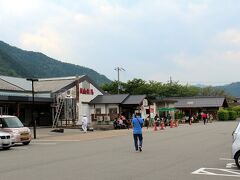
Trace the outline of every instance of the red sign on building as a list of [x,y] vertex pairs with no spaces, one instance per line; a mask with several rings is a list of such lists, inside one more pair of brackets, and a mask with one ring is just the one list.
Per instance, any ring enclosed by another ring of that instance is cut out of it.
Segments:
[[90,89],[80,88],[80,94],[84,94],[93,95],[94,93],[93,89]]

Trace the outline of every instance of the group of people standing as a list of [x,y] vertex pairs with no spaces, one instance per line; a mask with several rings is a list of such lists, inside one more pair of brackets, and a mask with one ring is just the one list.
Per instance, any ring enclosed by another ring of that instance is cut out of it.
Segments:
[[165,126],[171,125],[170,124],[170,122],[172,118],[170,114],[169,113],[166,115],[161,115],[160,118],[158,114],[156,114],[154,118],[154,123],[157,125],[155,126],[160,126],[160,123],[163,122]]
[[209,113],[201,112],[202,113],[197,113],[192,115],[192,114],[187,115],[189,116],[185,116],[185,121],[189,122],[189,124],[198,120],[203,120],[204,125],[208,122],[212,122],[213,120],[213,115]]
[[126,127],[128,130],[131,124],[131,122],[127,119],[126,118],[124,115],[120,115],[118,119],[114,119],[116,120],[113,122],[114,129],[125,129]]

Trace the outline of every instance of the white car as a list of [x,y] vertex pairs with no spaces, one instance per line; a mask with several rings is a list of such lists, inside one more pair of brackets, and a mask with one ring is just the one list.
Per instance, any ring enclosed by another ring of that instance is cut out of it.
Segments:
[[9,149],[12,145],[12,141],[11,134],[5,132],[1,132],[0,130],[0,148],[5,149]]
[[0,131],[7,132],[11,134],[13,139],[13,142],[11,143],[21,143],[25,145],[28,145],[30,142],[32,138],[31,137],[31,132],[29,128],[24,126],[20,120],[15,116],[4,115],[0,115]]
[[240,167],[240,123],[239,123],[235,131],[233,131],[232,135],[233,139],[232,150],[232,157],[235,161],[236,164],[239,169]]

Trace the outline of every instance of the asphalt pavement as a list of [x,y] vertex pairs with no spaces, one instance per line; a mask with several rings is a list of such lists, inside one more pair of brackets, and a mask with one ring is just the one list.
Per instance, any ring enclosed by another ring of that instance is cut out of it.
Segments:
[[40,180],[44,179],[59,180],[74,180],[78,179],[85,180],[142,180],[156,180],[160,179],[167,180],[177,179],[184,180],[200,179],[198,180],[213,179],[235,179],[240,178],[240,171],[234,166],[234,162],[231,158],[231,149],[232,139],[231,135],[238,122],[219,122],[209,123],[204,126],[202,123],[194,124],[190,126],[187,124],[181,125],[177,128],[171,128],[167,127],[165,130],[153,131],[153,128],[143,130],[144,143],[142,152],[135,152],[133,144],[132,130],[99,131],[83,133],[79,130],[68,130],[61,134],[49,133],[49,129],[37,129],[37,139],[32,141],[30,145],[26,146],[19,145],[7,151],[0,151],[0,180],[16,179],[21,180]]

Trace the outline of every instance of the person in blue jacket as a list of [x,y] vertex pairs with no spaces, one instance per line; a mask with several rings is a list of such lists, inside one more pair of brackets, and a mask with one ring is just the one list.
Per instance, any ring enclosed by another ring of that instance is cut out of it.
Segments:
[[135,150],[138,151],[138,149],[141,153],[142,149],[142,145],[143,141],[142,131],[143,123],[144,123],[142,118],[140,117],[140,113],[136,113],[136,117],[132,119],[133,132],[133,136],[134,140]]

